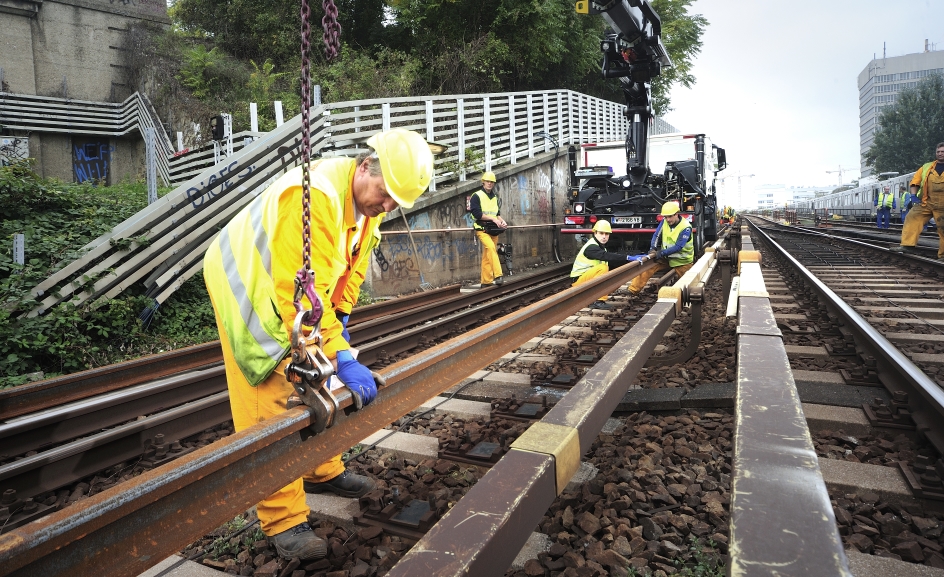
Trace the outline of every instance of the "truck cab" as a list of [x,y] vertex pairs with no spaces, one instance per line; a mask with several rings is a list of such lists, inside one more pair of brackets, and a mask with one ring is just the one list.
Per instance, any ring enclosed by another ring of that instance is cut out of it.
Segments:
[[649,166],[662,172],[649,174],[642,183],[626,175],[627,150],[623,142],[581,144],[579,151],[571,147],[571,185],[561,234],[590,234],[593,224],[602,219],[608,220],[613,230],[607,249],[640,252],[648,250],[651,237],[662,218],[660,213],[663,202],[675,200],[682,206],[684,218],[692,222],[697,254],[701,254],[702,244],[717,239],[715,176],[727,166],[724,150],[712,144],[705,135],[673,133],[649,136]]

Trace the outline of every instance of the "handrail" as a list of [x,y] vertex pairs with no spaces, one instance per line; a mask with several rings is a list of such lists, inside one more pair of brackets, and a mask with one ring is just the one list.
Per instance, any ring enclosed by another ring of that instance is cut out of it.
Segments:
[[[34,289],[33,294],[43,300],[30,314],[37,315],[67,300],[78,306],[102,297],[111,298],[143,279],[148,294],[164,300],[189,277],[202,270],[202,257],[213,230],[299,161],[301,116],[296,117],[232,155],[219,165],[209,167],[115,228],[83,247],[84,256],[64,267]],[[326,104],[313,111],[312,139],[316,155],[354,154],[363,150],[365,140],[377,131],[397,127],[417,130],[429,140],[449,144],[450,152],[438,159],[431,190],[440,182],[465,179],[471,167],[463,165],[468,150],[484,150],[486,170],[498,164],[510,164],[549,151],[550,144],[539,132],[555,135],[561,145],[620,138],[626,128],[623,105],[567,90],[477,95],[433,96],[377,99]],[[130,249],[118,249],[115,245],[127,247],[126,239],[133,241]],[[149,241],[140,245],[134,240],[143,236]],[[455,173],[451,169],[457,164],[466,167]],[[464,133],[454,127],[465,126]]]

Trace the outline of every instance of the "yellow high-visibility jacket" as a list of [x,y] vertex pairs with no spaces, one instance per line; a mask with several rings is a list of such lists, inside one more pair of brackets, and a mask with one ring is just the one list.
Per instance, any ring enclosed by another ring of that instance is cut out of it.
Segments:
[[[297,167],[281,177],[232,219],[209,248],[204,258],[204,278],[240,370],[253,387],[266,378],[290,350],[290,336],[296,314],[293,302],[295,273],[303,266],[301,167]],[[332,311],[350,313],[355,303],[368,266],[371,251],[379,242],[379,225],[384,215],[374,218],[361,217],[356,223],[351,188],[356,165],[352,158],[328,158],[312,162],[310,195],[311,265],[315,275],[315,289],[326,309],[320,325],[324,352],[331,358],[349,346],[341,335],[343,327]],[[303,299],[303,307],[309,308],[308,299]]]

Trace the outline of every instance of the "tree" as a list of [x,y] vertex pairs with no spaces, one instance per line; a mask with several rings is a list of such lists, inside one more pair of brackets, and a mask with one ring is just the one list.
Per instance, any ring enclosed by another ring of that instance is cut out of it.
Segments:
[[662,71],[661,75],[655,79],[652,85],[653,105],[657,115],[663,115],[671,110],[669,93],[672,87],[678,84],[690,89],[695,82],[695,78],[691,72],[694,58],[700,53],[702,45],[701,38],[709,22],[703,15],[692,15],[688,13],[693,0],[652,0],[653,7],[662,20],[662,40],[673,62],[673,67]]
[[883,108],[878,116],[878,125],[873,144],[864,156],[865,161],[876,173],[894,171],[901,173],[911,172],[934,158],[935,145],[944,140],[944,100],[940,97],[944,90],[944,77],[935,74],[928,76],[911,89],[902,90],[893,105]]

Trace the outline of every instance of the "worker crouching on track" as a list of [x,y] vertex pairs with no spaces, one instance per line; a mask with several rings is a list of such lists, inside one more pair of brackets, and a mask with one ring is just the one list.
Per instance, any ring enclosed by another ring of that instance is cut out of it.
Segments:
[[[503,284],[503,274],[497,250],[497,239],[502,230],[507,228],[507,223],[500,215],[500,200],[495,193],[496,177],[491,171],[484,173],[482,177],[482,189],[475,192],[470,199],[470,210],[474,220],[473,228],[482,248],[481,272],[480,277],[481,286],[499,285]],[[493,232],[498,230],[497,234],[491,234],[489,228]]]
[[691,223],[681,216],[679,203],[674,201],[663,204],[661,213],[663,218],[654,232],[650,245],[649,255],[658,258],[657,266],[642,273],[634,278],[630,284],[629,291],[633,294],[639,294],[652,276],[656,273],[673,268],[680,277],[691,268],[694,261],[694,249]]
[[[606,220],[600,220],[595,223],[592,230],[593,234],[580,250],[575,259],[570,276],[574,286],[584,283],[606,273],[613,268],[627,262],[631,257],[622,254],[606,252],[605,246],[612,232],[611,224]],[[604,303],[606,296],[591,305],[592,309],[609,308]]]
[[[293,389],[284,372],[291,361],[290,340],[296,312],[293,304],[296,273],[303,265],[302,172],[301,166],[286,173],[231,220],[207,250],[204,263],[204,278],[216,313],[235,428],[239,431],[284,411]],[[426,141],[415,132],[396,129],[374,135],[366,142],[371,149],[354,159],[338,157],[315,160],[310,167],[311,265],[315,274],[315,289],[326,307],[320,324],[324,352],[336,365],[336,376],[368,404],[378,392],[370,370],[352,357],[345,324],[357,299],[373,246],[379,241],[378,227],[384,215],[398,206],[410,208],[427,187],[433,171],[433,157]],[[373,480],[347,471],[338,455],[258,503],[257,510],[262,531],[271,539],[281,557],[315,559],[326,556],[326,543],[308,526],[305,493],[331,492],[348,497],[360,497],[374,488]]]
[[[918,170],[910,184],[913,205],[906,218],[903,226],[900,246],[891,248],[895,252],[909,252],[913,251],[922,230],[933,216],[936,223],[944,223],[944,141],[937,144],[935,151],[935,160],[924,165]],[[939,237],[938,259],[944,259],[944,225],[938,225],[937,229]]]

